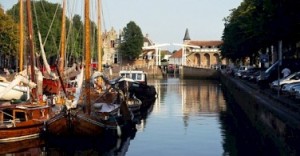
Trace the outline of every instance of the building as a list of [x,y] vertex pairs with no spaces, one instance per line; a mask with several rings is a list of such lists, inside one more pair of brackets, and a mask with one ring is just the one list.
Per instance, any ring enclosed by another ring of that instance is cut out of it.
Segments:
[[106,32],[102,35],[103,41],[103,55],[102,59],[103,64],[115,64],[119,62],[120,60],[119,54],[118,53],[117,48],[120,42],[120,38],[115,29],[112,27],[110,31]]
[[[182,65],[182,64],[190,66],[199,66],[205,68],[211,68],[219,64],[228,64],[226,60],[221,58],[221,53],[220,48],[223,43],[223,41],[216,40],[206,41],[191,40],[189,34],[188,29],[186,29],[185,35],[183,40],[183,44],[182,48],[175,52],[169,59],[169,63],[171,64]],[[184,53],[186,57],[184,60],[183,57],[182,58],[183,54]]]
[[[123,36],[123,32],[121,30],[118,34],[114,28],[110,28],[112,29],[106,32],[102,35],[103,41],[103,55],[102,59],[103,64],[117,64],[122,65],[133,64],[139,66],[146,66],[153,65],[155,62],[155,49],[153,49],[143,50],[143,51],[139,57],[134,61],[129,63],[122,59],[122,55],[119,53],[118,48],[120,44],[122,41]],[[143,42],[144,42],[143,46],[145,47],[149,46],[153,46],[154,44],[151,39],[150,39],[148,34],[147,33],[144,37]]]

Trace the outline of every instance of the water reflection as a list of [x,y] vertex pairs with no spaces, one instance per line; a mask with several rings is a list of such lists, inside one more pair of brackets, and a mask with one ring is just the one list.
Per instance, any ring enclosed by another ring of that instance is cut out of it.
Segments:
[[[35,155],[131,155],[141,155],[145,156],[150,155],[170,155],[174,156],[179,155],[278,155],[278,151],[272,142],[258,133],[251,125],[241,110],[239,110],[233,100],[226,93],[222,88],[218,81],[192,80],[183,80],[176,78],[171,78],[160,80],[149,80],[150,84],[155,86],[158,95],[156,101],[148,108],[136,114],[134,120],[136,124],[128,133],[121,138],[117,138],[106,135],[102,138],[69,138],[65,139],[59,138],[52,138],[40,143],[30,147],[25,147],[14,152],[10,151],[6,153],[18,153],[15,155],[29,155],[28,153],[35,152]],[[9,146],[5,147],[0,145],[1,154],[6,152],[2,149],[8,149]],[[19,145],[14,147],[20,147]]]
[[0,155],[3,155],[9,153],[16,153],[22,155],[41,155],[43,152],[43,148],[42,148],[45,143],[44,140],[37,138],[35,139],[33,139],[21,141],[10,143],[0,143]]

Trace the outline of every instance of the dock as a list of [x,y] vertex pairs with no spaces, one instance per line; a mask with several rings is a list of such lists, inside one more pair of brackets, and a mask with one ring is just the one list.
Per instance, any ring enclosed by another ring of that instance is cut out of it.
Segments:
[[252,84],[248,82],[220,73],[220,82],[225,88],[228,93],[231,94],[236,102],[246,115],[249,119],[254,127],[258,129],[258,131],[262,133],[262,136],[271,138],[277,145],[287,150],[286,152],[292,155],[299,155],[298,151],[294,151],[299,147],[300,139],[300,107],[299,102],[289,98],[283,96],[279,96],[275,93],[268,89],[261,90],[256,84]]

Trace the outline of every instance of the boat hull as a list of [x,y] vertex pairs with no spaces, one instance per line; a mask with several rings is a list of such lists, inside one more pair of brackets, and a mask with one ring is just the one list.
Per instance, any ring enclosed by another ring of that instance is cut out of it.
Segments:
[[0,143],[20,141],[23,140],[31,139],[40,137],[40,135],[44,126],[44,124],[49,118],[50,112],[50,108],[47,106],[38,106],[35,104],[24,104],[26,105],[18,104],[20,105],[16,105],[4,106],[0,107]]
[[9,127],[1,127],[0,130],[0,143],[13,142],[25,140],[29,139],[38,138],[40,135],[41,130],[43,127],[43,122],[27,121],[29,122],[24,122],[18,123],[17,122],[15,127],[7,128]]
[[44,78],[43,81],[43,91],[48,94],[53,94],[58,95],[60,93],[61,89],[61,82],[60,84],[59,80],[55,80],[49,79]]
[[45,142],[41,139],[40,138],[36,138],[34,139],[29,139],[21,141],[16,142],[4,143],[0,143],[0,154],[16,153],[25,155],[29,154],[33,155],[37,155],[40,153],[32,153],[32,148],[40,149],[40,146],[44,145]]
[[70,130],[70,118],[69,114],[66,113],[62,111],[62,112],[59,113],[55,115],[50,119],[47,121],[43,130],[43,136],[48,135],[66,136],[71,135]]

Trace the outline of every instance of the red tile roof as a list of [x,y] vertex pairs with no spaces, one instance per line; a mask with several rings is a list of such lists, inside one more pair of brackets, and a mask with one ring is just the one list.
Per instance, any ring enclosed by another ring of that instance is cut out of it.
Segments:
[[223,44],[223,41],[214,40],[210,41],[198,41],[190,40],[192,41],[188,41],[187,44],[189,45],[204,46],[219,46]]
[[181,58],[182,56],[182,49],[177,50],[179,51],[174,52],[170,58]]

